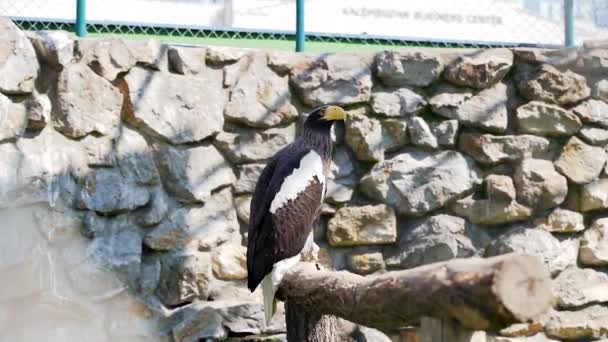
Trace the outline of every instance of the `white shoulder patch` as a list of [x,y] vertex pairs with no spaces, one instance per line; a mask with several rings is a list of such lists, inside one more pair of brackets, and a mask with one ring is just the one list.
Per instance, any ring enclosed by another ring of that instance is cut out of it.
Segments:
[[312,150],[301,159],[299,167],[293,170],[292,174],[286,177],[276,195],[271,203],[270,209],[270,213],[274,213],[290,200],[295,199],[300,192],[304,191],[309,184],[314,181],[314,177],[316,176],[323,186],[322,195],[323,197],[325,190],[325,180],[323,170],[323,165],[322,160],[319,154],[313,150]]

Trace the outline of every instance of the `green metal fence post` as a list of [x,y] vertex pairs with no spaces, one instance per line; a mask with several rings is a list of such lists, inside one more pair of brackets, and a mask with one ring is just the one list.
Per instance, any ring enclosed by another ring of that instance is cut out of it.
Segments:
[[297,0],[296,3],[296,52],[300,52],[304,51],[305,34],[304,27],[304,0]]
[[565,45],[568,47],[572,47],[575,45],[574,38],[574,0],[564,0],[564,12],[565,34]]
[[77,1],[76,8],[76,24],[75,31],[77,36],[82,37],[86,36],[87,32],[86,27],[86,0],[75,0]]

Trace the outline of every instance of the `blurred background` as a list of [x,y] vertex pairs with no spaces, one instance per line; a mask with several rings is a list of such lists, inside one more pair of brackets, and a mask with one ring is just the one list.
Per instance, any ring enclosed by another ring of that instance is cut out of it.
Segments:
[[[415,1],[387,0],[358,0],[340,1],[306,0],[305,25],[308,41],[307,52],[340,51],[365,48],[381,49],[387,46],[395,47],[428,46],[434,47],[521,46],[555,47],[565,45],[565,19],[569,14],[574,18],[573,32],[575,45],[587,40],[608,38],[608,0],[572,0],[572,11],[565,10],[565,0],[437,0]],[[262,48],[292,49],[296,18],[296,0],[87,0],[86,6],[87,27],[90,34],[139,36],[159,38],[163,41]],[[0,14],[18,21],[21,26],[28,29],[69,28],[75,20],[77,0],[0,0]]]

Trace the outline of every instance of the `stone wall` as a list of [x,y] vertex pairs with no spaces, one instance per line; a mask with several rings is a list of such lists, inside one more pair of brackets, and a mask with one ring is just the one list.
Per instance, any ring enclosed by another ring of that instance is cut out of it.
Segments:
[[[376,54],[339,54],[313,55],[214,48],[165,46],[153,41],[76,39],[63,32],[22,32],[4,18],[0,22],[0,264],[0,341],[65,340],[108,341],[188,341],[254,334],[280,334],[285,328],[280,314],[268,328],[263,328],[261,294],[246,290],[246,224],[251,193],[265,161],[294,138],[304,113],[321,103],[341,103],[349,112],[348,121],[335,129],[336,150],[322,220],[314,231],[323,264],[336,269],[366,274],[413,267],[455,257],[490,256],[514,251],[539,255],[555,276],[556,309],[538,323],[514,327],[487,341],[541,341],[608,337],[608,221],[608,172],[605,168],[608,132],[608,45],[559,52],[523,49],[474,51],[426,50],[387,51]],[[380,332],[344,323],[345,339],[382,341]]]

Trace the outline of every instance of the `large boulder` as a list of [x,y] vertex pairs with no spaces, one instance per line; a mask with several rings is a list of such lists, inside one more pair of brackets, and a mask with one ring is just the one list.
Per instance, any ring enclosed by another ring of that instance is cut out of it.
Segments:
[[283,147],[290,143],[295,139],[296,133],[296,127],[294,123],[286,127],[277,127],[262,131],[248,129],[238,128],[231,131],[224,131],[217,135],[214,143],[217,148],[227,159],[233,163],[240,164],[266,160],[270,158]]
[[209,249],[228,241],[238,239],[239,225],[234,207],[231,191],[227,188],[214,195],[202,206],[190,206],[172,211],[170,215],[157,226],[147,232],[143,241],[146,246],[154,250],[165,251],[186,246],[191,246],[201,249]]
[[155,153],[162,181],[168,191],[180,201],[185,202],[205,202],[211,195],[212,191],[235,182],[236,178],[230,166],[214,146],[202,146],[191,148],[179,148],[166,145],[159,146]]
[[424,109],[427,104],[426,99],[408,88],[400,88],[393,91],[379,91],[372,94],[370,105],[373,113],[381,116],[392,117],[404,117],[416,114]]
[[411,151],[399,155],[391,159],[376,164],[366,176],[361,181],[361,190],[367,195],[375,200],[384,202],[396,208],[400,213],[410,215],[421,215],[441,207],[474,188],[481,183],[481,173],[472,160],[455,151],[448,151],[430,154],[418,151]]
[[35,51],[32,45],[25,34],[7,17],[2,17],[0,20],[0,39],[3,43],[0,49],[0,73],[2,76],[0,79],[0,92],[7,94],[27,94],[32,92],[34,88],[34,83],[39,71],[39,66]]
[[555,146],[551,141],[545,138],[531,135],[509,135],[499,136],[487,134],[471,133],[465,133],[460,135],[459,144],[460,149],[468,154],[480,163],[489,164],[496,164],[506,162],[517,162],[527,158],[543,158],[550,159],[551,153]]
[[87,209],[106,214],[110,214],[119,212],[132,210],[145,205],[150,199],[149,191],[144,187],[140,186],[133,181],[126,178],[116,169],[99,169],[88,174],[84,181],[82,188],[77,197],[77,206],[82,209]]
[[533,255],[538,257],[545,263],[552,274],[556,274],[571,266],[576,265],[578,250],[578,243],[576,240],[568,239],[561,241],[545,230],[528,227],[524,225],[514,227],[506,233],[501,235],[490,244],[486,250],[486,256],[492,256],[506,254],[514,252]]
[[376,72],[378,76],[384,84],[392,86],[417,86],[424,87],[428,86],[439,79],[444,69],[444,62],[442,57],[437,54],[433,54],[426,52],[409,52],[383,51],[375,56]]
[[546,216],[540,217],[534,220],[535,227],[543,229],[553,233],[573,233],[585,230],[584,218],[582,214],[578,212],[560,208],[555,208]]
[[581,120],[585,123],[593,124],[598,125],[604,128],[608,128],[608,103],[600,100],[590,99],[583,102],[572,109],[573,112],[580,117]]
[[247,278],[247,264],[246,255],[247,249],[241,245],[235,244],[223,244],[216,249],[213,254],[212,265],[213,273],[218,279],[225,280],[241,280]]
[[13,140],[24,134],[28,121],[28,114],[25,101],[14,101],[10,98],[0,93],[0,142],[7,140]]
[[603,273],[590,269],[581,269],[574,267],[569,267],[560,274],[553,282],[553,292],[557,299],[557,304],[563,308],[574,308],[593,303],[608,302],[608,274]]
[[607,336],[606,329],[608,325],[608,307],[601,305],[591,305],[575,311],[552,311],[545,326],[546,333],[551,337],[557,338],[561,340],[597,340]]
[[520,131],[524,133],[553,136],[570,136],[575,134],[581,129],[582,124],[579,118],[570,111],[565,110],[557,106],[537,101],[533,101],[517,108],[517,121]]
[[475,51],[462,55],[446,67],[444,77],[449,81],[457,85],[481,89],[487,88],[501,81],[510,70],[513,63],[513,53],[507,49],[489,49]]
[[176,144],[196,142],[204,139],[221,131],[224,123],[223,111],[225,100],[225,95],[222,89],[222,77],[220,72],[210,69],[202,75],[195,76],[183,76],[148,70],[138,67],[131,69],[119,85],[122,91],[127,97],[123,111],[123,115],[127,122],[145,133]]
[[55,128],[70,138],[80,138],[92,133],[113,136],[117,134],[123,100],[119,90],[108,81],[97,75],[88,66],[81,64],[75,64],[66,68],[60,73],[57,85],[57,100],[58,108],[54,113]]
[[290,102],[291,98],[287,76],[283,77],[279,76],[269,69],[267,65],[267,59],[265,54],[253,54],[243,58],[239,63],[243,62],[245,65],[239,67],[240,72],[236,77],[236,81],[230,92],[229,100],[224,111],[226,120],[236,122],[255,127],[270,127],[292,121],[298,116],[298,112]]
[[586,80],[583,76],[576,74],[571,71],[567,71],[563,72],[552,66],[547,64],[543,64],[532,67],[521,64],[518,69],[516,76],[517,86],[521,95],[529,100],[537,100],[559,105],[573,104],[582,100],[590,96],[590,89],[587,85]]
[[159,180],[159,175],[153,157],[152,151],[144,137],[134,130],[126,126],[121,128],[120,133],[115,142],[115,156],[122,175],[127,178],[134,181],[139,184],[156,184]]
[[345,125],[346,129],[345,138],[346,142],[353,152],[358,160],[369,162],[375,162],[384,160],[384,152],[382,128],[381,121],[375,118],[371,118],[363,114],[355,113],[349,113]]
[[475,255],[490,242],[489,237],[479,228],[462,218],[444,214],[439,214],[428,218],[417,220],[406,226],[401,236],[397,246],[385,252],[387,267],[411,268],[431,263],[457,258],[469,257]]
[[64,31],[30,31],[27,34],[35,49],[39,60],[57,70],[59,70],[67,66],[71,63],[74,58],[74,41],[72,36],[68,33]]
[[486,198],[481,198],[475,194],[459,200],[453,205],[452,209],[459,215],[465,216],[470,221],[477,224],[494,225],[524,220],[532,215],[532,209],[521,204],[516,201],[516,191],[512,180],[509,176],[491,175],[485,178],[486,188]]
[[369,62],[356,54],[330,54],[323,55],[311,62],[299,64],[291,71],[292,75],[291,80],[297,94],[302,102],[312,107],[329,103],[340,105],[368,102],[371,96],[372,78]]
[[396,241],[397,232],[396,221],[396,217],[393,209],[384,205],[369,205],[358,207],[345,207],[340,209],[336,213],[329,221],[327,227],[327,240],[331,246],[348,246],[392,243]]
[[574,183],[579,184],[584,184],[592,182],[600,175],[608,157],[606,153],[602,147],[592,146],[585,143],[576,137],[572,137],[564,146],[561,153],[558,158],[554,163],[556,169]]
[[586,184],[576,193],[571,197],[576,201],[579,209],[584,212],[596,210],[608,209],[608,178],[602,178],[593,182]]
[[591,266],[608,266],[608,218],[601,218],[594,221],[589,229],[584,232],[580,247],[579,260],[581,264]]
[[449,119],[457,119],[461,124],[474,127],[493,132],[505,132],[508,122],[508,111],[507,107],[508,93],[508,86],[503,83],[499,83],[488,89],[484,89],[475,95],[465,89],[456,88],[449,86],[440,87],[439,92],[430,99],[429,102],[434,112]]
[[556,171],[553,163],[547,160],[537,159],[524,159],[516,169],[514,177],[515,184],[517,188],[517,195],[518,201],[527,206],[538,209],[546,209],[554,207],[562,203],[566,198],[568,191],[567,179]]

